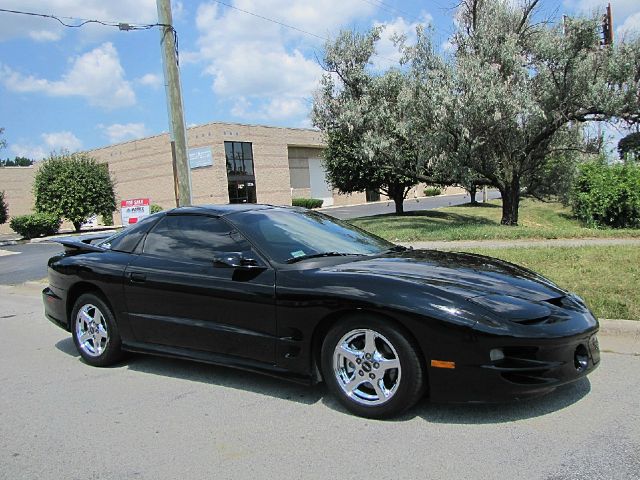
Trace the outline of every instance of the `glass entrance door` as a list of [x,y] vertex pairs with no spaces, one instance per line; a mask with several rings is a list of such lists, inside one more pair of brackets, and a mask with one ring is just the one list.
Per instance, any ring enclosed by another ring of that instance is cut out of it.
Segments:
[[231,203],[257,203],[254,168],[252,149],[252,143],[248,142],[224,142],[227,170],[229,201]]

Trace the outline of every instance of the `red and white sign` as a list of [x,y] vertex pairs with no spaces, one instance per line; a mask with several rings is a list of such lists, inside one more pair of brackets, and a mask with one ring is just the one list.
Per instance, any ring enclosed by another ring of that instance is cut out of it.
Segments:
[[143,218],[150,215],[150,198],[139,198],[137,199],[121,200],[121,215],[122,225],[125,226],[136,223]]

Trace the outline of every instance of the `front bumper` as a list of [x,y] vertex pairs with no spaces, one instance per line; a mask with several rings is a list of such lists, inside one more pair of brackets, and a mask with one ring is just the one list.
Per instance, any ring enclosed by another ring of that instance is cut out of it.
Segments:
[[[577,381],[587,375],[600,365],[600,353],[597,338],[598,324],[592,316],[593,322],[581,332],[570,336],[557,338],[527,338],[489,335],[485,333],[473,335],[466,344],[466,352],[451,354],[456,360],[454,369],[429,368],[429,376],[432,401],[462,403],[474,402],[489,403],[497,403],[529,398],[545,394],[562,385]],[[504,358],[492,361],[489,354],[492,349],[498,349],[504,353]]]

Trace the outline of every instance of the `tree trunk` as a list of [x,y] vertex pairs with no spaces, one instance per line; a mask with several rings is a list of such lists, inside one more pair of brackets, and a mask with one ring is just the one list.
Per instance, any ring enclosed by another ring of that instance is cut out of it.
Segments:
[[502,200],[502,215],[501,224],[504,225],[514,226],[518,224],[518,215],[520,195],[519,178],[515,177],[511,183],[500,189]]
[[76,232],[80,232],[82,224],[82,222],[72,222]]
[[473,205],[477,205],[478,203],[476,200],[477,187],[474,183],[474,185],[470,186],[467,190],[470,196],[470,203]]
[[393,200],[395,204],[395,214],[400,215],[404,214],[404,195],[401,193],[397,193],[393,196]]

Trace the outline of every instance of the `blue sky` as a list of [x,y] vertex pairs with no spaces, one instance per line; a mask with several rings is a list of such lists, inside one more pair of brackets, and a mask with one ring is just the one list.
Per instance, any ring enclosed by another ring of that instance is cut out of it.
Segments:
[[[310,126],[308,117],[312,94],[322,73],[316,60],[321,54],[324,38],[334,35],[342,28],[366,29],[379,24],[386,26],[376,62],[381,69],[398,57],[389,38],[394,33],[413,34],[417,22],[430,22],[434,28],[436,41],[443,49],[452,30],[453,1],[365,0],[229,0],[215,1],[173,0],[174,24],[179,36],[182,81],[187,125],[218,121],[287,126]],[[0,13],[0,127],[4,127],[7,149],[0,153],[1,158],[19,155],[37,159],[59,149],[77,150],[94,148],[166,131],[168,126],[158,30],[121,32],[116,28],[93,25],[77,28],[64,28],[54,20]],[[0,0],[0,8],[36,12],[76,18],[139,23],[156,23],[156,0]],[[612,0],[617,36],[640,29],[640,2],[636,0]],[[599,0],[543,0],[543,10],[557,14],[590,14],[607,4]],[[238,8],[293,26],[300,30],[288,28],[242,12]]]

